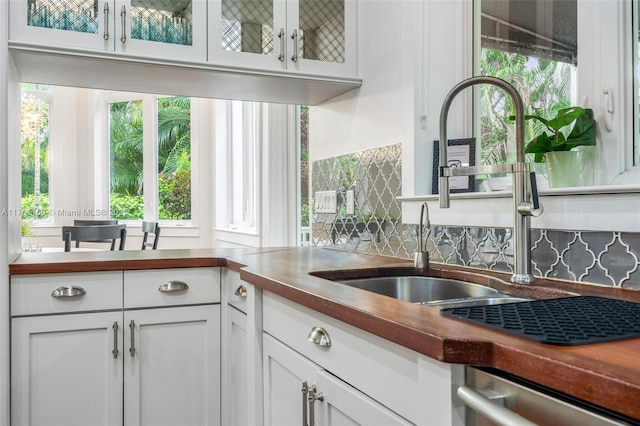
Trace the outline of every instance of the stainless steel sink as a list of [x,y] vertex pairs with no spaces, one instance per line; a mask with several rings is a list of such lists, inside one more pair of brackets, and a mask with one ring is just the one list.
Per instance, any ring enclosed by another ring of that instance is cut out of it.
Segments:
[[488,304],[503,303],[509,299],[515,299],[510,301],[517,301],[525,299],[513,298],[493,288],[477,284],[457,280],[422,276],[394,276],[392,277],[379,277],[338,280],[340,283],[413,303],[429,305],[448,305],[454,302],[463,302],[467,305],[472,301],[478,301],[478,304]]

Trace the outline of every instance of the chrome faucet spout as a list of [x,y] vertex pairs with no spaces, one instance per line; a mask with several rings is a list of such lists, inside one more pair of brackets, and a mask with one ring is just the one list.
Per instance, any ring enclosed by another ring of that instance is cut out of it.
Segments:
[[[514,272],[511,278],[512,283],[529,284],[534,280],[531,271],[530,216],[539,214],[543,211],[539,206],[535,183],[535,175],[529,172],[524,153],[524,127],[525,121],[524,108],[521,96],[511,84],[498,78],[486,76],[476,76],[465,80],[457,84],[446,96],[441,109],[439,124],[440,128],[439,143],[439,199],[441,208],[449,208],[450,204],[449,189],[449,176],[466,176],[479,174],[506,173],[513,174],[513,185],[514,219],[513,230],[514,252]],[[512,99],[515,108],[516,144],[516,163],[508,165],[449,168],[447,150],[447,119],[450,106],[455,96],[464,89],[479,84],[488,84],[496,86],[506,91]],[[528,200],[530,192],[532,201]]]

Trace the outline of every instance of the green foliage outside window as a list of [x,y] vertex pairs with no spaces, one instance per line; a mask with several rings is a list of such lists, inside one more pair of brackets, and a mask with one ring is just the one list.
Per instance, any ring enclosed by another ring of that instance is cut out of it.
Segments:
[[[35,96],[23,91],[21,102],[21,192],[23,199],[23,216],[32,219],[40,219],[48,217],[49,168],[48,164],[49,136],[49,103]],[[34,88],[23,84],[23,89]],[[43,213],[45,205],[47,213]]]
[[[158,218],[166,220],[189,220],[191,216],[191,182],[190,97],[174,97],[172,98],[159,98],[157,102],[158,116],[157,142],[158,146],[158,191],[159,205]],[[143,107],[141,100],[111,104],[110,116],[111,142],[111,203],[112,217],[116,219],[143,219],[143,123],[142,119]]]
[[309,226],[309,174],[310,170],[309,165],[309,107],[303,104],[300,108],[300,178],[301,208],[300,217],[302,227]]
[[142,218],[144,213],[144,201],[142,195],[123,195],[112,193],[110,196],[110,216],[112,219],[127,220],[138,220]]
[[184,220],[190,218],[191,208],[191,181],[190,154],[184,149],[178,158],[174,171],[169,174],[160,173],[158,178],[159,200],[160,204],[159,215],[160,220]]
[[39,194],[38,204],[36,206],[36,196],[33,194],[27,194],[22,197],[22,201],[21,205],[22,209],[22,218],[31,220],[46,219],[49,217],[50,210],[49,203],[49,194]]
[[[572,68],[570,64],[496,50],[483,48],[481,60],[481,74],[500,78],[512,84],[521,94],[526,114],[545,116],[554,116],[557,111],[569,107],[571,102],[571,74]],[[508,117],[514,114],[513,106],[507,92],[489,85],[481,85],[480,90],[481,136],[481,164],[501,164],[514,161],[515,155],[515,144],[507,145],[514,124]],[[532,120],[525,123],[526,141],[542,132],[544,124]]]

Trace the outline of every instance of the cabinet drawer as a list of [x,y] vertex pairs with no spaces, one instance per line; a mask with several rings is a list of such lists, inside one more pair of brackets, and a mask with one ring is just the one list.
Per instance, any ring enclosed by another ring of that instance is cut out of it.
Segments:
[[175,269],[138,270],[124,271],[124,309],[130,308],[164,306],[172,306],[220,302],[220,268],[177,268]]
[[[79,312],[114,309],[122,309],[123,288],[122,271],[110,271],[108,272],[20,275],[11,277],[11,316]],[[53,293],[58,289],[59,294],[55,297]]]
[[252,297],[255,290],[253,285],[243,281],[240,278],[240,273],[227,269],[223,270],[223,283],[225,291],[225,298],[228,304],[233,306],[245,314],[247,311],[247,300],[251,295]]
[[[263,298],[263,327],[265,331],[328,371],[402,416],[415,422],[420,417],[419,412],[422,406],[418,399],[420,370],[418,353],[320,313],[314,311],[275,295],[265,292]],[[331,340],[331,346],[321,346],[308,340],[309,333],[317,325],[326,330]]]

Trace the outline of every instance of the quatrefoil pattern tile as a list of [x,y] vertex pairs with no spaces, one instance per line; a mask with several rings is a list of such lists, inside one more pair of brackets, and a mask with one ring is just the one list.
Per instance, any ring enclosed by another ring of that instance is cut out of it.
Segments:
[[[336,190],[338,206],[336,214],[312,213],[311,244],[317,246],[331,246],[348,250],[407,258],[412,258],[417,246],[417,226],[402,223],[400,202],[396,200],[401,194],[401,145],[392,145],[317,161],[311,164],[312,192]],[[618,232],[569,231],[546,229],[533,229],[531,236],[533,271],[534,276],[569,280],[579,282],[640,290],[640,233]],[[513,270],[512,230],[508,228],[467,227],[432,224],[431,228],[425,231],[426,247],[433,262],[467,266],[481,269],[508,272]],[[346,190],[353,190],[355,194],[355,213],[346,214]]]

